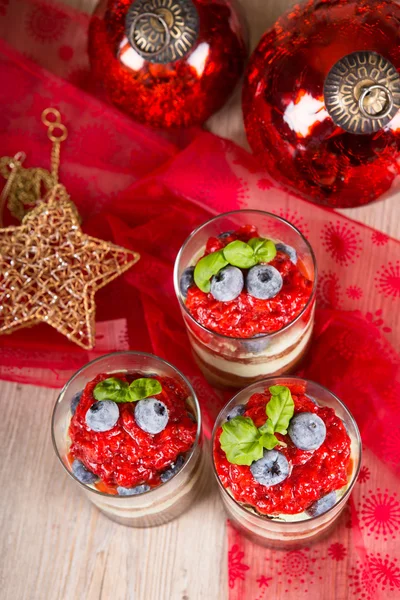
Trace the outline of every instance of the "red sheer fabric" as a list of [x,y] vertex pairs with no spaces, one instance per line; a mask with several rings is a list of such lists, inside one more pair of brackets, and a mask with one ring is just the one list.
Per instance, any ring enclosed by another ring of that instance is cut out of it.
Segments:
[[327,386],[347,403],[359,423],[364,443],[364,460],[351,502],[336,531],[325,541],[307,548],[286,553],[258,548],[228,526],[229,599],[261,600],[283,594],[289,599],[320,598],[327,600],[350,597],[367,599],[400,598],[399,550],[395,545],[400,528],[400,504],[398,490],[400,440],[398,350],[400,346],[400,243],[379,232],[352,221],[332,211],[304,202],[275,187],[249,154],[232,143],[205,132],[196,132],[174,139],[137,124],[71,83],[89,88],[85,47],[88,18],[50,3],[0,0],[0,33],[29,58],[0,42],[0,58],[1,98],[0,131],[1,155],[11,155],[20,150],[27,152],[26,166],[49,167],[50,145],[39,115],[46,106],[58,107],[69,130],[68,140],[62,145],[60,177],[81,213],[85,232],[139,251],[143,257],[130,271],[97,293],[97,333],[95,351],[86,353],[44,324],[0,338],[0,377],[14,381],[60,387],[75,370],[94,357],[113,350],[130,349],[149,351],[168,359],[189,376],[199,396],[205,420],[205,431],[209,435],[215,416],[228,397],[208,386],[190,357],[189,345],[172,285],[173,262],[180,246],[192,229],[214,214],[237,208],[260,208],[286,217],[308,237],[316,253],[319,269],[317,324],[310,359],[302,374]]

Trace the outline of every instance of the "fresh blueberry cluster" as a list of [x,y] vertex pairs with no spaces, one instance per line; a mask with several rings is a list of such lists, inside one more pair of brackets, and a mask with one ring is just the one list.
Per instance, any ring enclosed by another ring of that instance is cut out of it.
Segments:
[[263,457],[255,462],[250,466],[250,470],[255,480],[262,485],[268,487],[276,485],[282,482],[289,476],[290,470],[290,466],[288,461],[282,453],[274,449],[272,450],[264,450]]
[[242,271],[238,267],[230,266],[231,265],[225,267],[217,274],[212,277],[211,282],[211,294],[217,301],[224,302],[228,302],[238,298],[244,287],[244,277]]
[[119,486],[117,488],[118,495],[123,496],[130,496],[139,495],[149,491],[151,489],[149,485],[147,484],[143,484],[130,488]]
[[283,243],[279,242],[275,244],[276,248],[276,250],[284,253],[288,255],[290,260],[293,264],[297,264],[298,258],[296,250],[292,247]]
[[317,450],[325,440],[326,436],[326,427],[324,421],[316,414],[308,412],[297,413],[291,420],[288,431],[289,436],[296,447],[302,450],[309,451]]
[[169,418],[169,413],[166,405],[162,402],[154,398],[148,398],[137,402],[135,409],[135,417],[136,423],[143,431],[154,435],[159,433],[166,428]]
[[163,472],[160,477],[161,481],[164,483],[168,481],[182,468],[184,463],[184,459],[183,456],[179,456],[174,463],[171,464],[170,467]]
[[[243,270],[235,266],[228,265],[223,268],[216,274],[212,276],[210,293],[217,301],[224,302],[229,302],[234,300],[238,297],[245,287],[249,295],[262,300],[266,300],[274,298],[280,291],[283,285],[282,277],[279,271],[271,265],[263,264],[259,264],[252,267],[244,274]],[[194,267],[190,266],[183,271],[180,281],[180,290],[183,297],[186,298],[189,289],[194,283]],[[288,255],[291,261],[295,264],[297,263],[297,253],[295,249],[289,246],[280,242],[276,244],[276,249]],[[226,232],[217,236],[221,239],[228,238],[233,232]]]
[[274,297],[281,291],[283,284],[283,280],[279,271],[274,267],[270,265],[256,265],[250,269],[247,275],[246,284],[248,293],[257,299],[266,300]]
[[[326,437],[326,427],[324,421],[316,414],[308,412],[303,412],[295,415],[291,418],[288,430],[288,434],[291,440],[296,447],[302,450],[311,451],[317,450],[323,443]],[[284,481],[290,475],[291,469],[291,465],[283,453],[276,449],[269,450],[265,449],[262,458],[253,462],[249,468],[255,480],[260,484],[264,486],[269,487],[276,485]],[[314,517],[324,513],[332,507],[336,501],[336,493],[334,490],[312,504],[306,511],[309,516]],[[227,421],[243,415],[245,411],[245,406],[239,405],[231,410],[227,416]]]
[[[164,430],[167,425],[169,417],[168,409],[164,403],[154,398],[147,398],[137,402],[135,408],[135,416],[136,424],[144,431],[154,435]],[[85,418],[86,424],[91,431],[100,432],[105,432],[111,430],[117,423],[120,414],[117,402],[110,400],[104,400],[93,403],[86,413]],[[82,395],[82,391],[74,395],[71,401],[71,413],[74,415]]]
[[88,484],[93,484],[98,481],[99,478],[93,473],[86,468],[84,464],[80,461],[76,459],[72,464],[72,471],[74,475],[81,483]]
[[194,281],[194,266],[189,266],[191,267],[186,268],[183,273],[180,280],[180,290],[183,297],[185,298],[187,297],[188,289],[193,285]]
[[[169,418],[169,411],[165,404],[155,398],[149,397],[135,403],[135,419],[137,426],[147,433],[154,435],[160,433],[166,428]],[[118,403],[111,400],[103,400],[93,403],[86,413],[85,420],[87,427],[91,430],[100,433],[111,430],[117,423],[120,415]],[[99,481],[99,477],[85,467],[81,461],[75,459],[72,464],[72,471],[75,477],[83,484],[90,485]],[[185,462],[183,456],[179,456],[160,476],[161,482],[165,483],[181,470]],[[141,484],[131,488],[118,486],[117,491],[119,496],[130,496],[142,494],[152,489],[148,484]],[[83,390],[73,396],[70,406],[72,415],[74,415],[83,393]],[[188,413],[191,418],[195,420],[192,413]]]
[[257,334],[251,338],[246,339],[242,339],[240,343],[242,347],[245,352],[254,354],[258,354],[264,351],[270,345],[271,341],[269,336],[261,333]]
[[245,406],[243,405],[238,405],[231,409],[226,418],[228,422],[232,419],[233,419],[244,414],[245,410]]
[[[311,451],[318,449],[324,441],[326,436],[326,427],[324,421],[317,415],[313,413],[303,412],[296,415],[291,419],[288,431],[289,436],[296,447],[302,450]],[[255,479],[261,484],[267,486],[272,486],[280,483],[289,476],[289,464],[285,456],[277,450],[265,450],[262,458],[256,461],[251,465],[250,469]]]
[[80,391],[74,394],[73,398],[72,398],[70,406],[72,415],[74,415],[77,407],[80,401],[83,391],[83,390]]
[[89,429],[96,432],[105,432],[111,430],[116,424],[119,418],[119,409],[117,403],[111,400],[106,400],[99,402],[95,402],[88,410],[85,416],[86,423]]
[[332,491],[312,504],[305,512],[311,517],[315,517],[320,515],[326,512],[332,508],[335,504],[337,499],[336,491]]

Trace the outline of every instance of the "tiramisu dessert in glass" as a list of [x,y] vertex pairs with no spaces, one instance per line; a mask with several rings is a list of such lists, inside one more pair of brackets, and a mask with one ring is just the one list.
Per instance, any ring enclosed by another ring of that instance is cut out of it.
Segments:
[[217,216],[195,230],[184,243],[176,259],[174,277],[175,290],[180,304],[195,359],[208,381],[213,385],[224,388],[241,388],[257,380],[268,376],[292,373],[298,366],[309,346],[313,328],[317,271],[315,259],[311,246],[298,229],[285,220],[272,214],[255,210],[239,210]]
[[361,442],[357,425],[348,410],[334,394],[318,384],[298,378],[283,377],[266,379],[255,383],[239,392],[219,414],[213,432],[213,464],[222,499],[229,517],[235,526],[256,542],[273,547],[288,547],[306,544],[325,535],[337,519],[345,506],[358,474],[361,457]]
[[113,520],[128,526],[145,527],[166,523],[180,514],[193,503],[205,480],[203,454],[201,446],[201,416],[198,402],[192,387],[185,377],[169,363],[153,355],[136,352],[117,352],[94,360],[79,370],[62,389],[54,408],[52,422],[52,437],[56,454],[69,475],[103,513]]

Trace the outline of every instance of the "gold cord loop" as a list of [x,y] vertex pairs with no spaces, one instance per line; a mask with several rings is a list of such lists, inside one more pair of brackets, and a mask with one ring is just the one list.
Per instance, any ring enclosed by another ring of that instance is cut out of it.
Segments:
[[[52,108],[50,107],[43,110],[41,117],[43,123],[48,127],[52,125],[57,123],[61,123],[61,113],[57,110],[59,109]],[[54,118],[50,120],[48,116],[52,115]]]
[[[7,180],[0,196],[0,227],[2,223],[6,199],[9,211],[14,217],[21,221],[26,213],[30,211],[51,189],[59,183],[60,149],[61,143],[67,139],[68,133],[67,127],[62,122],[61,114],[57,108],[48,107],[42,113],[41,118],[43,123],[47,128],[47,136],[52,143],[51,158],[51,171],[40,168],[24,168],[22,165],[26,157],[23,152],[19,152],[13,157],[0,157],[0,174]],[[69,196],[63,187],[65,196]]]
[[68,133],[66,126],[62,123],[60,111],[54,108],[47,108],[42,113],[42,121],[48,128],[47,134],[49,139],[53,144],[51,156],[51,173],[56,183],[58,182],[58,175],[60,160],[60,144],[67,139]]

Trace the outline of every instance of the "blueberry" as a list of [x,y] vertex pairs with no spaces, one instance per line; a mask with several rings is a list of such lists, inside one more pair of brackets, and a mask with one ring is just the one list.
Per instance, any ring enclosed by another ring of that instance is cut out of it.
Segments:
[[238,416],[242,416],[244,414],[245,410],[245,406],[243,405],[240,405],[236,406],[232,409],[230,411],[227,415],[226,420],[229,421],[234,418]]
[[187,296],[188,290],[194,283],[194,276],[193,278],[194,271],[194,267],[192,266],[187,268],[183,271],[183,272],[181,276],[179,285],[181,294],[185,299]]
[[265,300],[266,299],[270,299],[276,296],[281,290],[283,283],[282,277],[279,271],[271,265],[260,265],[253,266],[248,272],[246,282],[247,290],[249,294],[256,298]]
[[326,436],[326,427],[324,421],[316,414],[308,412],[297,413],[291,420],[288,429],[288,433],[295,446],[299,449],[309,451],[318,449],[324,441]]
[[161,481],[164,483],[171,479],[182,467],[184,463],[184,458],[180,455],[175,462],[171,464],[169,468],[164,471],[160,476]]
[[228,302],[237,298],[243,289],[244,285],[244,280],[242,271],[238,268],[233,266],[228,266],[221,269],[218,274],[213,276],[211,280],[211,295],[217,300],[223,302]]
[[96,482],[99,478],[95,474],[88,470],[82,462],[76,459],[72,462],[72,471],[74,475],[81,483],[88,484],[92,484]]
[[70,407],[72,415],[74,415],[77,407],[81,398],[82,394],[83,394],[83,390],[80,391],[74,394],[71,401]]
[[146,492],[150,490],[150,486],[146,484],[142,484],[132,488],[128,488],[120,486],[117,487],[117,491],[120,496],[129,496],[138,495]]
[[297,264],[298,259],[296,250],[292,247],[283,243],[280,242],[275,244],[277,252],[278,251],[280,251],[288,255],[290,260],[293,264]]
[[169,412],[166,405],[162,402],[154,398],[146,398],[148,399],[141,400],[136,403],[135,410],[135,419],[138,426],[144,431],[151,434],[157,434],[164,430],[167,425],[169,417]]
[[255,480],[262,485],[268,487],[276,485],[285,480],[289,475],[290,468],[289,463],[284,454],[275,450],[265,450],[262,458],[256,461],[250,466],[250,470]]
[[111,400],[105,400],[94,403],[87,411],[85,418],[87,426],[92,430],[96,432],[103,432],[108,431],[116,425],[119,417],[119,409],[117,403]]
[[234,232],[232,229],[231,231],[227,231],[222,233],[217,236],[219,238],[217,239],[223,240],[231,236]]
[[335,505],[336,501],[336,492],[332,491],[312,504],[309,508],[305,511],[308,515],[313,517],[318,516],[326,512]]
[[254,354],[258,354],[264,351],[268,346],[270,342],[269,337],[263,334],[258,334],[251,338],[242,340],[241,345],[245,351]]

